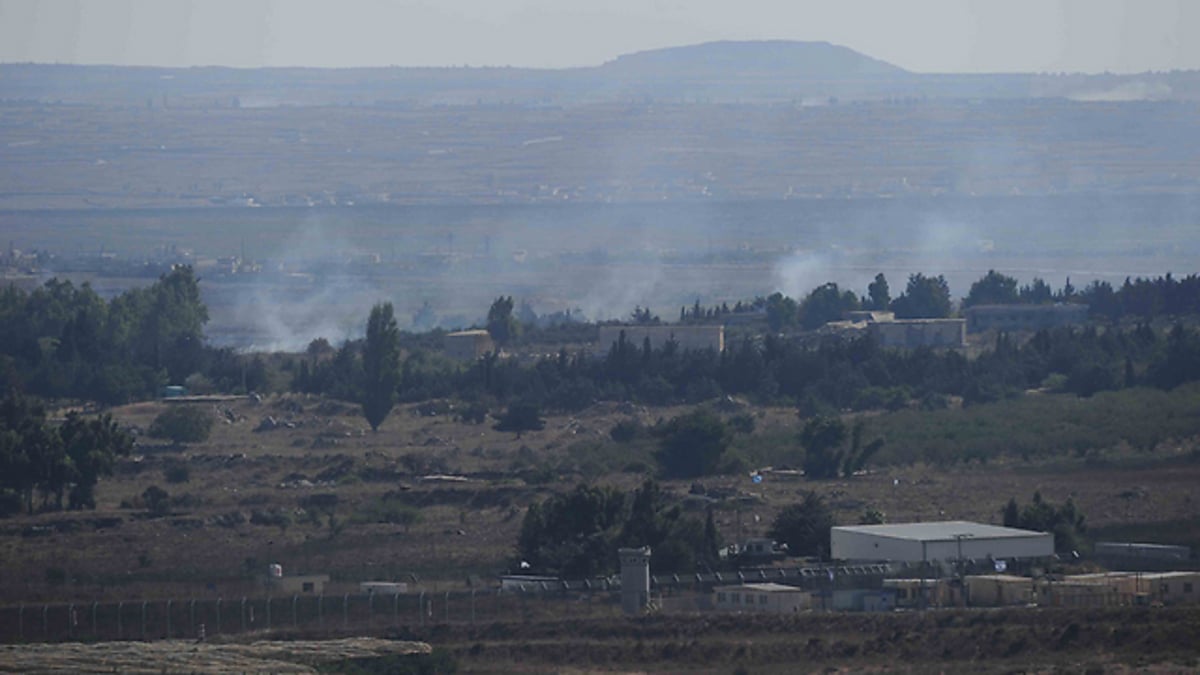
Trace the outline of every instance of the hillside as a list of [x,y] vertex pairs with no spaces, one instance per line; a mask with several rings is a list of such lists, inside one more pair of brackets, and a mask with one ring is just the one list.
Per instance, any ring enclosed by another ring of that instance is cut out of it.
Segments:
[[908,74],[903,69],[860,53],[846,47],[822,42],[770,41],[723,41],[651,50],[620,56],[598,68],[602,73],[617,76],[650,76],[664,78],[681,78],[742,76],[781,79],[847,79],[866,76],[896,76]]

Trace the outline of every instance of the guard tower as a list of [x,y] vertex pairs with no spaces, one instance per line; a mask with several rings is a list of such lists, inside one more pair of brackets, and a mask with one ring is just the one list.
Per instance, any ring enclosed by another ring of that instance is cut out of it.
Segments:
[[651,555],[651,550],[649,546],[638,548],[620,548],[618,552],[621,566],[621,593],[622,609],[625,614],[640,614],[649,604],[650,579],[649,570],[649,563]]

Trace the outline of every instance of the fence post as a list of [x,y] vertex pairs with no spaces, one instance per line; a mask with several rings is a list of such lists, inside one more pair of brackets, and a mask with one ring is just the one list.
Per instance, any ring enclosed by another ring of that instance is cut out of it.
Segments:
[[265,614],[266,630],[270,631],[271,627],[271,598],[269,595],[266,599],[266,610]]
[[168,599],[166,603],[166,638],[168,641],[171,637],[172,629],[172,617],[173,599]]
[[348,629],[348,603],[349,593],[346,593],[343,598],[343,625],[344,629]]
[[247,599],[244,595],[241,600],[240,607],[241,630],[243,633],[247,631],[246,618],[246,607]]
[[221,630],[221,614],[222,598],[218,597],[216,601],[216,609],[215,634],[220,634]]
[[298,596],[294,594],[292,600],[292,610],[293,626],[294,628],[298,627],[298,614],[297,610]]
[[122,639],[123,635],[122,624],[123,602],[118,602],[117,617],[117,634],[118,640]]
[[399,621],[398,614],[400,593],[394,593],[392,597],[393,597],[393,625],[399,626]]
[[470,593],[471,603],[471,618],[470,620],[473,625],[476,621],[475,603],[476,593],[476,589],[472,588]]
[[73,637],[74,633],[75,615],[75,607],[74,603],[70,603],[68,607],[67,624],[67,633],[68,637]]
[[322,609],[323,599],[323,595],[319,594],[317,597],[317,607],[318,623],[319,627],[323,628],[323,614]]
[[444,621],[449,624],[449,619],[450,615],[449,610],[450,595],[450,591],[446,591],[444,598]]
[[92,630],[95,638],[99,640],[98,627],[97,615],[98,613],[98,601],[93,601],[91,609],[92,621]]
[[43,637],[48,640],[48,605],[43,605],[42,617]]
[[425,625],[425,592],[421,591],[419,595],[419,609],[420,625],[423,626]]
[[196,628],[195,609],[196,601],[193,597],[189,603],[189,630],[191,634],[196,635]]
[[23,642],[24,614],[25,605],[22,602],[19,607],[18,614],[18,641]]
[[148,601],[143,601],[141,607],[141,628],[142,640],[146,642],[147,636],[147,611]]

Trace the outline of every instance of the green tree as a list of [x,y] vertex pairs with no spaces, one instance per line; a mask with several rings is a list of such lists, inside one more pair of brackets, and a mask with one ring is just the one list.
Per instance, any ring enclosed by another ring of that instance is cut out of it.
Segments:
[[[73,483],[69,496],[69,509],[95,509],[94,489],[101,477],[111,475],[117,456],[127,456],[132,450],[133,438],[121,429],[109,414],[90,420],[71,412],[58,431],[72,470],[71,478]],[[63,488],[59,487],[60,496]]]
[[494,301],[488,311],[486,328],[497,345],[505,346],[517,340],[521,333],[521,325],[513,315],[514,301],[512,296],[501,296]]
[[767,297],[765,307],[767,323],[772,331],[779,332],[795,325],[798,317],[799,307],[795,300],[777,292]]
[[146,508],[152,515],[159,516],[168,514],[170,510],[170,498],[169,493],[156,485],[151,485],[141,495],[142,500]]
[[373,431],[377,431],[379,426],[386,418],[394,406],[401,377],[400,362],[399,331],[394,316],[393,307],[390,302],[375,305],[371,311],[368,321],[362,359],[364,379],[361,402],[363,413]]
[[498,431],[515,432],[519,440],[524,431],[538,431],[544,429],[546,422],[541,416],[540,407],[530,402],[518,402],[509,406],[505,413],[497,417],[497,424],[492,427]]
[[672,419],[656,431],[659,441],[659,448],[656,455],[664,476],[670,478],[690,478],[716,473],[721,459],[729,444],[731,435],[727,427],[720,417],[708,411],[697,409],[692,412]]
[[531,505],[523,521],[517,544],[518,560],[537,572],[556,572],[571,578],[585,578],[614,569],[616,561],[616,542],[625,518],[625,495],[612,487],[594,487],[581,484],[569,493],[555,495],[540,503]]
[[973,283],[966,298],[962,301],[964,307],[980,305],[1005,304],[1014,304],[1019,301],[1018,288],[1018,281],[1014,278],[998,273],[994,270],[989,270],[985,276]]
[[884,274],[878,273],[875,277],[873,282],[868,286],[868,291],[869,301],[867,309],[878,311],[885,311],[889,308],[891,301],[889,286]]
[[[868,460],[883,447],[883,439],[877,439],[866,445],[862,445],[863,423],[857,423],[849,433],[844,423],[837,417],[816,416],[808,420],[800,435],[800,441],[806,452],[803,466],[806,476],[812,479],[826,479],[852,475],[863,468]],[[846,442],[848,437],[850,442],[848,448]]]
[[206,410],[191,405],[173,404],[154,418],[147,432],[151,437],[171,440],[174,444],[199,443],[208,440],[214,421],[213,416]]
[[769,531],[769,535],[778,542],[787,545],[788,554],[792,556],[809,556],[827,559],[830,551],[830,531],[833,525],[832,513],[821,497],[814,492],[809,491],[805,493],[801,501],[785,507],[776,517]]
[[898,318],[944,318],[950,315],[952,308],[948,284],[943,276],[928,277],[918,273],[910,276],[904,293],[893,301],[891,307]]
[[858,309],[859,303],[857,296],[851,291],[841,292],[836,283],[827,283],[814,289],[803,302],[800,308],[801,324],[806,330],[813,330],[829,322],[840,320],[845,312]]

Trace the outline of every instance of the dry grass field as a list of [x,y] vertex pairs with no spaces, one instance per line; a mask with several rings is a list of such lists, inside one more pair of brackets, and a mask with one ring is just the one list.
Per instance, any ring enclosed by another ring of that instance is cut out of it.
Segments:
[[[328,593],[351,592],[363,580],[406,580],[432,591],[462,589],[471,574],[489,581],[513,564],[514,544],[527,505],[588,480],[634,489],[651,471],[650,444],[618,445],[607,436],[615,422],[633,417],[647,424],[683,411],[601,403],[574,416],[549,416],[545,430],[516,435],[457,421],[451,411],[399,405],[376,433],[371,433],[354,405],[314,398],[281,395],[257,403],[246,399],[170,405],[201,405],[219,419],[208,442],[179,448],[142,436],[135,456],[121,461],[114,476],[100,482],[96,511],[48,513],[0,520],[0,600],[6,603],[54,601],[84,602],[141,598],[208,598],[253,592],[269,561],[282,564],[287,574],[322,573],[333,576]],[[924,466],[882,467],[850,479],[818,482],[776,471],[757,485],[745,474],[704,479],[708,491],[729,495],[716,509],[717,526],[726,543],[765,533],[777,511],[812,489],[826,497],[839,523],[852,524],[869,508],[881,510],[891,522],[958,518],[997,523],[1010,496],[1026,503],[1036,490],[1053,503],[1073,497],[1093,528],[1146,527],[1164,523],[1194,523],[1200,464],[1176,459],[1189,445],[1137,456],[1138,464],[1075,465],[1004,462],[941,469]],[[755,409],[757,434],[799,429],[793,409]],[[144,429],[167,404],[152,401],[114,410],[121,423]],[[170,513],[154,516],[141,503],[141,494],[153,484],[170,493]],[[337,495],[334,507],[313,508],[313,495]],[[691,483],[666,481],[664,488],[680,497],[688,492]],[[168,483],[167,474],[178,477],[186,466],[187,482]]]

